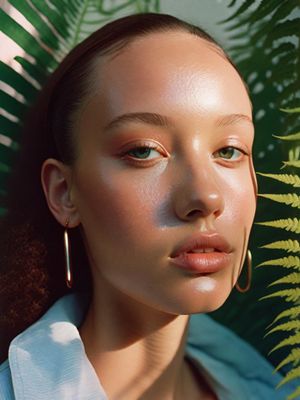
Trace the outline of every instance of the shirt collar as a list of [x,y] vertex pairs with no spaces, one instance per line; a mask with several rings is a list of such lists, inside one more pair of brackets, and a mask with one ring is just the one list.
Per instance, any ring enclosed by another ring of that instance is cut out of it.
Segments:
[[[9,361],[16,400],[31,400],[37,398],[41,400],[55,399],[66,400],[80,400],[84,399],[93,400],[108,400],[105,392],[86,354],[78,329],[87,310],[90,298],[87,294],[79,293],[72,293],[61,298],[35,323],[19,335],[11,342],[9,350]],[[271,365],[251,347],[232,332],[204,314],[194,314],[190,319],[186,350],[186,354],[208,379],[220,399],[229,400],[241,398],[241,392],[244,400],[257,399],[256,393],[251,393],[250,381],[260,380],[266,385],[275,387],[279,377],[273,376]]]

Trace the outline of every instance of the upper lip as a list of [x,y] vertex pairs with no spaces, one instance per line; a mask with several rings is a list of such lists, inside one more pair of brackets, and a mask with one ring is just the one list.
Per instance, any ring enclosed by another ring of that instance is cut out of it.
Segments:
[[225,238],[216,232],[209,234],[197,233],[191,236],[180,245],[175,250],[170,257],[178,257],[181,253],[185,253],[190,252],[197,249],[214,248],[218,251],[227,253],[231,252],[231,247]]

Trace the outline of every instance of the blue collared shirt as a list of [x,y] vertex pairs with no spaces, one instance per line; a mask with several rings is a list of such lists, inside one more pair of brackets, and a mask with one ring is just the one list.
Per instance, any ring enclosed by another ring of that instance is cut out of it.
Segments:
[[[78,329],[85,315],[89,299],[88,295],[72,293],[61,298],[35,323],[13,339],[10,345],[8,359],[0,365],[0,400],[109,400],[95,371],[86,354]],[[296,388],[292,385],[286,385],[275,391],[276,386],[282,378],[278,373],[272,374],[274,367],[251,346],[230,330],[215,321],[206,314],[195,314],[190,317],[188,336],[186,346],[186,354],[206,377],[217,394],[220,400],[283,400]]]

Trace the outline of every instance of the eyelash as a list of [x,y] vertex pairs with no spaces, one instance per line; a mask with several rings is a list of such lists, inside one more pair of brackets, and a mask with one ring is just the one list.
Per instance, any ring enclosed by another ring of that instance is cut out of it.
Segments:
[[[128,150],[127,150],[121,154],[121,157],[127,161],[131,163],[140,165],[143,164],[143,161],[149,162],[151,159],[151,161],[155,160],[155,158],[149,159],[141,159],[135,158],[127,154],[138,149],[143,149],[156,150],[162,154],[161,147],[155,144],[143,143],[140,144],[135,146],[134,146]],[[218,152],[219,152],[225,149],[231,149],[236,150],[243,154],[244,155],[248,155],[248,153],[244,150],[240,148],[233,146],[225,146],[218,150]],[[235,163],[239,163],[242,161],[243,157],[239,157],[241,158],[233,161]],[[226,161],[233,162],[225,158],[224,160]]]

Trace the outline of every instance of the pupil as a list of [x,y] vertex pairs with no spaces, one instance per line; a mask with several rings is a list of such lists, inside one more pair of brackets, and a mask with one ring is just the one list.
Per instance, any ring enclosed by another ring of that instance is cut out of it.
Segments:
[[231,158],[231,157],[233,154],[234,149],[232,147],[228,147],[228,148],[221,150],[221,155],[226,158]]
[[151,150],[151,148],[144,147],[140,147],[138,148],[133,150],[132,153],[136,153],[138,156],[139,157],[144,158],[148,157]]

